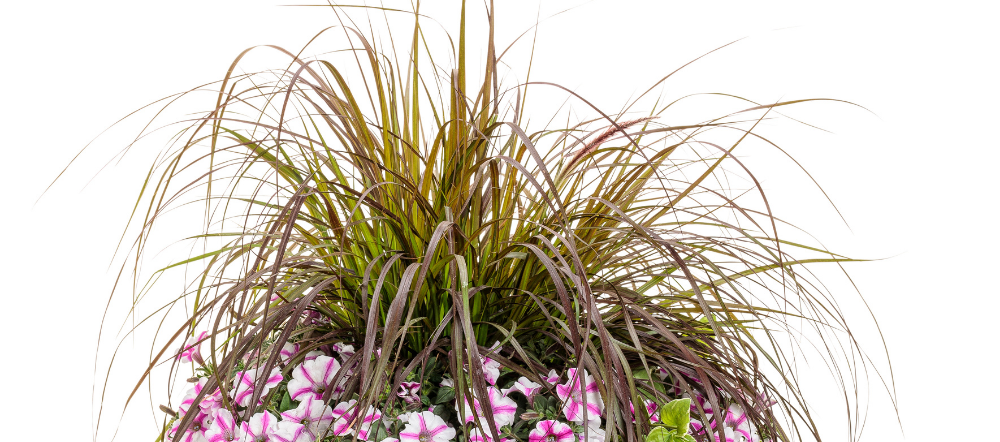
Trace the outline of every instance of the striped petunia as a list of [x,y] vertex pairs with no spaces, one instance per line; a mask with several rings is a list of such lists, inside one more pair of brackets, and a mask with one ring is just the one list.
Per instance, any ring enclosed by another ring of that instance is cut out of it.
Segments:
[[[475,413],[478,418],[477,422],[482,429],[487,430],[490,428],[483,408],[483,402],[487,402],[493,415],[495,425],[497,429],[514,423],[517,406],[515,401],[503,395],[501,391],[494,387],[487,387],[487,397],[488,401],[482,401],[477,398],[474,400],[475,408]],[[474,421],[473,411],[468,402],[468,397],[466,397],[464,410],[462,411],[463,419],[463,423],[468,423]]]
[[269,412],[265,411],[253,415],[249,420],[241,423],[238,436],[242,442],[280,442],[272,437],[278,430],[278,421],[276,417]]
[[428,411],[411,414],[407,423],[403,429],[399,434],[399,442],[448,442],[455,438],[457,433],[455,429],[447,425],[445,421],[440,417]]
[[507,396],[514,391],[521,393],[526,397],[530,405],[533,405],[534,396],[541,387],[541,385],[531,381],[527,378],[522,376],[510,388],[502,390],[503,394]]
[[[292,371],[292,378],[288,383],[288,392],[293,400],[301,401],[311,399],[322,399],[324,393],[330,386],[341,367],[338,361],[331,357],[323,355],[311,360],[306,360]],[[334,393],[339,393],[339,388],[335,388]]]
[[199,365],[203,365],[204,361],[200,351],[200,348],[203,340],[207,339],[208,333],[204,331],[193,337],[189,337],[183,344],[181,351],[176,358],[182,362],[194,362]]
[[[557,394],[564,404],[563,409],[564,414],[568,420],[581,424],[587,421],[591,426],[595,423],[599,424],[604,405],[596,381],[585,370],[581,371],[571,367],[568,371],[569,379],[566,384],[556,385]],[[586,398],[586,405],[583,404]]]
[[529,442],[574,442],[574,434],[572,428],[567,424],[553,420],[544,420],[537,423],[535,428],[529,434]]
[[292,422],[300,424],[305,428],[302,430],[309,434],[312,439],[318,439],[331,425],[334,419],[333,412],[329,406],[321,400],[309,398],[304,400],[295,408],[281,413],[281,417],[283,421]]
[[278,368],[274,367],[263,382],[259,384],[259,369],[254,369],[238,372],[234,380],[234,387],[230,393],[234,401],[241,406],[249,406],[251,400],[258,388],[260,388],[259,398],[263,398],[270,390],[281,382],[283,378]]
[[217,409],[214,414],[214,423],[204,432],[208,442],[232,442],[237,440],[237,426],[236,421],[231,412],[226,409]]

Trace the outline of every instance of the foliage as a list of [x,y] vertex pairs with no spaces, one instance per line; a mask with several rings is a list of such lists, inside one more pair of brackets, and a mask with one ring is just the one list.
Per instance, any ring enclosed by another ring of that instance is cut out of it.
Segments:
[[[221,83],[215,108],[192,122],[177,147],[151,168],[135,208],[143,226],[134,247],[137,264],[157,222],[171,208],[192,203],[205,204],[205,232],[189,239],[219,246],[167,268],[201,266],[190,292],[173,302],[191,306],[190,316],[159,351],[133,392],[139,389],[156,363],[170,360],[183,338],[208,329],[205,390],[233,388],[234,375],[255,359],[264,373],[281,366],[286,379],[294,364],[281,364],[278,351],[291,342],[299,346],[298,356],[342,342],[356,342],[355,374],[344,387],[365,408],[413,377],[452,375],[455,400],[486,394],[482,357],[497,340],[506,351],[491,356],[509,370],[507,382],[521,376],[539,383],[543,367],[586,370],[599,382],[609,440],[690,441],[680,404],[664,407],[663,425],[651,429],[648,418],[632,420],[628,405],[649,399],[664,404],[682,395],[706,398],[693,403],[694,414],[707,423],[706,408],[742,407],[764,436],[787,441],[802,429],[819,438],[776,335],[792,317],[821,329],[847,329],[835,305],[810,291],[813,285],[795,269],[805,263],[851,261],[824,250],[779,239],[777,221],[749,171],[765,208],[743,207],[718,176],[730,163],[740,164],[732,153],[775,108],[810,100],[757,105],[704,122],[669,125],[658,120],[676,101],[639,115],[607,114],[593,107],[595,118],[565,127],[529,128],[524,118],[529,88],[558,86],[526,82],[507,89],[498,81],[502,55],[494,45],[494,25],[467,27],[464,1],[452,69],[441,68],[427,42],[417,1],[407,51],[382,51],[382,43],[349,26],[340,29],[353,46],[326,59],[306,60],[288,52],[290,68],[275,73],[233,75],[245,51]],[[468,32],[489,33],[485,60],[478,82],[471,79],[466,44]],[[720,129],[740,134],[725,147],[704,139]],[[261,398],[287,409],[280,387]],[[794,418],[790,427],[781,424],[778,415]],[[402,12],[373,7],[379,14]],[[180,419],[181,431],[192,422]],[[792,252],[814,256],[796,259]]]

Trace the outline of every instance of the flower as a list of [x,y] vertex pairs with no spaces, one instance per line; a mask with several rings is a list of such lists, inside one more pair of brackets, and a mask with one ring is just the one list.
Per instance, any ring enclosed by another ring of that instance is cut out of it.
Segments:
[[[205,395],[198,404],[201,412],[213,417],[215,411],[222,407],[221,396],[221,392],[217,386],[213,393]],[[187,414],[195,399],[202,391],[209,378],[200,378],[196,384],[187,392],[178,408],[181,415]]]
[[194,362],[202,366],[204,363],[202,356],[200,352],[200,347],[203,340],[208,336],[208,332],[202,331],[197,336],[188,338],[183,344],[181,353],[178,354],[177,359],[183,362]]
[[400,442],[399,439],[391,437],[388,437],[379,442]]
[[[331,386],[334,378],[341,368],[339,363],[334,358],[324,355],[317,357],[313,360],[306,360],[292,371],[292,378],[288,383],[288,391],[292,400],[304,401],[309,399],[307,395],[315,399],[322,399],[325,390]],[[339,393],[339,388],[335,388],[334,393]]]
[[[482,359],[483,363],[483,372],[486,380],[491,385],[495,385],[500,374],[500,370],[501,366],[500,363],[484,356]],[[501,348],[499,341],[497,341],[490,349],[489,354],[492,354]]]
[[240,430],[241,440],[247,442],[259,442],[272,441],[271,436],[278,431],[277,418],[269,412],[266,411],[252,415],[248,421],[241,423]]
[[537,423],[535,428],[529,434],[529,442],[574,442],[574,435],[572,430],[569,425],[553,420],[544,420]]
[[509,396],[510,392],[515,391],[519,392],[525,396],[530,404],[533,405],[533,398],[535,394],[541,387],[541,385],[533,382],[522,376],[510,388],[502,390],[502,391],[505,396]]
[[[517,407],[516,403],[511,399],[505,396],[496,387],[487,387],[487,395],[495,424],[497,429],[507,425],[513,424]],[[481,403],[479,399],[474,399],[475,413],[478,418],[477,424],[486,431],[490,428]],[[468,397],[465,397],[465,407],[462,413],[464,423],[468,423],[474,420],[472,407],[469,406]]]
[[321,400],[310,398],[304,400],[295,408],[281,413],[281,417],[283,421],[299,423],[304,427],[303,431],[307,433],[314,439],[318,439],[320,435],[330,427],[334,418],[332,410]]
[[[564,401],[563,412],[568,420],[582,424],[586,416],[588,424],[598,423],[604,407],[603,401],[600,395],[596,381],[586,371],[578,372],[575,368],[571,368],[568,373],[569,379],[566,384],[556,385],[556,392],[560,399]],[[586,401],[586,408],[584,404],[584,397]]]
[[454,380],[450,378],[446,377],[444,378],[443,378],[440,384],[439,383],[440,387],[443,387],[454,388]]
[[756,429],[749,420],[746,412],[737,404],[730,405],[725,414],[724,425],[727,428],[732,428],[736,442],[759,442],[759,437],[756,432]]
[[[469,432],[468,442],[494,442],[491,436],[482,434],[479,430],[474,428]],[[505,438],[501,438],[496,441],[499,442],[510,442],[510,440]]]
[[207,415],[200,413],[195,418],[191,424],[179,438],[176,435],[180,422],[179,422],[170,430],[169,439],[175,442],[206,442],[209,440],[205,438],[204,428],[211,423],[204,423]]
[[399,434],[399,442],[447,442],[453,440],[457,434],[455,429],[447,425],[442,418],[428,411],[411,414],[406,425]]
[[586,434],[582,431],[578,433],[578,438],[579,442],[604,442],[606,434],[605,431],[595,426],[589,426],[586,430]]
[[358,416],[360,415],[357,404],[357,400],[352,400],[340,403],[332,410],[332,416],[335,420],[333,421],[330,433],[336,436],[341,436],[353,434],[354,430],[358,429],[358,438],[362,440],[368,440],[368,432],[373,424],[382,417],[382,412],[374,407],[370,406],[365,410],[364,416],[359,423]]
[[237,434],[237,427],[235,419],[230,411],[226,409],[220,409],[215,411],[214,416],[214,421],[211,427],[204,432],[208,442],[231,442],[236,440]]
[[290,343],[286,342],[282,347],[279,353],[280,360],[283,364],[287,364],[292,357],[300,350],[299,344],[295,343]]
[[277,422],[276,429],[270,436],[271,440],[275,442],[312,442],[318,439],[309,435],[304,425],[298,423],[287,421]]
[[560,375],[554,369],[550,369],[548,375],[543,378],[544,380],[550,384],[554,384],[558,383],[560,379]]
[[[648,400],[644,400],[646,411],[650,418],[650,423],[659,423],[659,418],[657,412],[658,408],[658,404],[652,401]],[[632,416],[632,421],[635,422],[636,413],[635,412],[634,404],[630,402],[630,409]]]
[[[258,369],[252,369],[237,373],[235,381],[236,385],[230,394],[235,402],[241,406],[248,406],[254,394],[257,387],[258,375]],[[263,398],[269,391],[272,388],[282,381],[282,377],[277,367],[273,367],[266,379],[261,389],[259,397]]]
[[421,384],[417,382],[402,382],[396,395],[403,399],[403,401],[410,405],[420,403],[421,400],[419,394]]
[[355,349],[353,345],[345,344],[341,342],[337,342],[332,345],[332,349],[339,354],[345,359],[349,358],[355,354]]

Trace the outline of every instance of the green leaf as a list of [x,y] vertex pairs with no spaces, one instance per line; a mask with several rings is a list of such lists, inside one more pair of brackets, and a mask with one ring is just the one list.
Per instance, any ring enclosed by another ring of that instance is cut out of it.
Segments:
[[455,397],[455,389],[446,387],[442,387],[437,390],[434,401],[435,405],[439,404],[443,404],[452,401]]
[[283,395],[280,402],[278,410],[279,412],[283,412],[295,408],[295,404],[294,406],[289,395],[286,391]]
[[683,431],[682,434],[686,434],[690,418],[690,398],[683,398],[674,400],[665,405],[661,408],[660,415],[661,423],[669,427]]
[[664,427],[658,426],[651,431],[646,437],[644,442],[671,442],[673,438],[671,432]]

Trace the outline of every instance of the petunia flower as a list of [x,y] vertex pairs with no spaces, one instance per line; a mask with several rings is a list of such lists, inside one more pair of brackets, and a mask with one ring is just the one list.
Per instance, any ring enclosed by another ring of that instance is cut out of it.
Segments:
[[515,391],[519,392],[526,397],[530,405],[533,405],[534,395],[541,389],[541,385],[531,381],[527,378],[522,376],[510,388],[502,390],[502,391],[505,396],[509,396],[510,392]]
[[529,442],[574,442],[574,436],[572,428],[568,425],[554,420],[544,420],[537,423],[535,428],[529,434]]
[[579,442],[604,442],[606,435],[605,431],[595,426],[588,426],[586,433],[583,431],[578,432],[578,438]]
[[339,354],[345,359],[349,358],[355,354],[355,349],[353,345],[345,344],[341,342],[337,342],[332,345],[332,349]]
[[[596,381],[585,371],[578,372],[575,368],[570,368],[568,372],[569,379],[566,384],[560,384],[556,386],[557,395],[564,402],[563,411],[567,419],[580,424],[584,423],[585,416],[589,424],[599,422],[604,406]],[[586,406],[584,406],[584,398],[586,398]]]
[[273,442],[313,442],[317,439],[305,431],[305,426],[299,423],[287,421],[281,421],[277,423],[275,431],[270,436],[270,440]]
[[[317,399],[322,399],[324,393],[331,385],[341,366],[333,357],[325,356],[318,356],[313,360],[306,360],[292,371],[292,378],[288,383],[287,389],[292,400],[302,401],[310,398]],[[339,385],[335,388],[334,393],[339,393],[338,389],[343,388]]]
[[201,354],[200,349],[203,340],[209,335],[204,331],[193,337],[189,337],[183,344],[181,353],[178,354],[177,359],[183,362],[194,362],[200,365],[204,365],[204,361]]
[[[483,364],[483,371],[486,381],[491,385],[495,385],[500,374],[501,363],[487,357],[483,356],[482,360]],[[490,348],[489,354],[493,354],[501,348],[499,340]]]
[[[201,412],[213,417],[215,411],[222,407],[221,396],[221,392],[217,386],[213,393],[205,395],[198,404]],[[185,415],[193,404],[194,400],[202,391],[209,378],[200,378],[186,394],[178,408],[181,415]]]
[[379,442],[400,442],[398,438],[388,437]]
[[[500,390],[494,387],[487,387],[487,393],[488,403],[492,412],[494,421],[497,429],[514,423],[517,406],[515,401],[503,395]],[[485,430],[490,428],[483,407],[482,401],[478,398],[474,400],[475,408],[475,413],[478,418],[478,425]],[[463,423],[468,423],[474,421],[473,411],[468,402],[468,396],[465,399],[465,407],[462,413]]]
[[242,441],[249,442],[271,442],[276,441],[271,436],[278,431],[278,421],[276,417],[269,412],[266,411],[252,415],[249,420],[241,423],[240,428],[239,435]]
[[543,377],[544,380],[550,384],[555,384],[559,382],[561,377],[554,369],[550,369],[550,370],[547,376]]
[[444,378],[443,378],[440,384],[439,383],[440,387],[445,387],[454,388],[454,380],[450,378],[446,377]]
[[208,440],[205,436],[205,427],[210,424],[205,424],[206,415],[200,412],[194,419],[191,425],[185,430],[184,434],[179,436],[176,434],[180,424],[179,420],[176,425],[170,430],[168,437],[172,442],[208,442]]
[[410,416],[408,422],[399,434],[399,442],[448,442],[455,438],[457,433],[455,429],[447,425],[445,421],[440,417],[428,411],[424,411],[419,413],[415,413]]
[[298,407],[281,413],[282,421],[293,422],[303,425],[305,431],[313,439],[318,439],[320,435],[330,427],[334,418],[331,408],[321,400],[311,398],[302,400]]
[[399,387],[397,394],[406,403],[412,405],[422,402],[419,395],[421,384],[417,382],[402,382]]
[[[470,431],[468,438],[468,442],[494,442],[493,438],[487,434],[483,434],[477,429],[475,428]],[[500,438],[495,442],[511,442],[511,440],[506,438]]]
[[333,409],[332,414],[334,420],[330,429],[329,434],[336,436],[343,436],[353,434],[356,429],[358,432],[358,438],[362,440],[368,440],[368,433],[372,425],[382,417],[382,412],[370,405],[362,414],[358,408],[357,401],[352,399],[352,400],[340,403]]
[[[647,413],[650,418],[650,423],[658,423],[659,421],[658,413],[657,412],[659,407],[657,403],[649,400],[644,400],[645,406]],[[635,412],[634,404],[630,400],[630,409],[632,416],[632,421],[635,422],[636,413]]]
[[290,343],[286,342],[282,347],[279,353],[279,357],[282,364],[287,364],[294,355],[299,352],[300,348],[299,344],[295,343]]
[[232,442],[237,440],[237,426],[236,421],[231,412],[226,409],[220,409],[215,411],[213,424],[204,432],[208,442]]
[[716,429],[716,421],[712,419],[710,427],[706,428],[698,419],[691,419],[689,425],[691,434],[697,434],[704,435],[706,431],[711,432],[715,442],[740,442],[733,430],[733,429],[724,425],[721,439]]
[[737,404],[731,404],[725,413],[724,424],[725,428],[731,428],[734,434],[736,442],[758,442],[759,438],[756,429],[750,421],[745,411]]
[[[251,400],[257,388],[259,369],[252,369],[236,373],[235,386],[230,394],[235,402],[241,406],[249,406]],[[270,389],[278,385],[283,379],[278,368],[274,367],[268,375],[261,389],[259,397],[262,398],[268,393]]]

